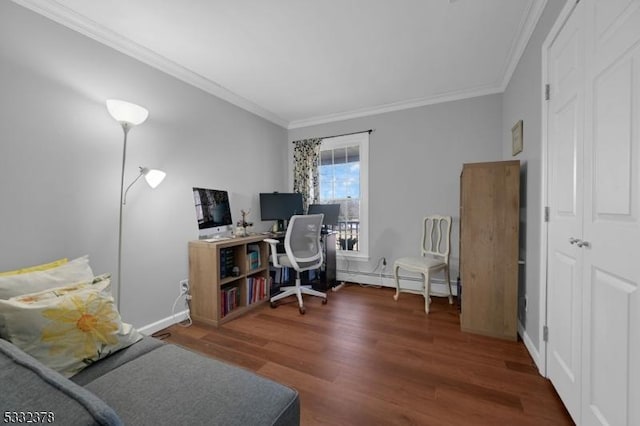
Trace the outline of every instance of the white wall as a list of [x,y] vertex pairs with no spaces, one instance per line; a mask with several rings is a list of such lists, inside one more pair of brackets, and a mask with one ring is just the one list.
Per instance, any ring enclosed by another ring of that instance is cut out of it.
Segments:
[[123,134],[120,127],[107,113],[104,102],[108,98],[119,98],[141,104],[150,110],[149,121],[130,131],[125,181],[130,182],[136,176],[138,165],[164,169],[169,174],[160,187],[153,191],[142,181],[132,188],[125,207],[122,274],[123,280],[122,314],[125,320],[139,327],[169,316],[173,302],[178,293],[178,281],[188,276],[187,242],[198,237],[191,186],[201,186],[230,191],[233,217],[238,221],[240,209],[251,208],[254,222],[259,218],[258,192],[285,190],[287,185],[286,130],[177,80],[15,4],[2,1],[0,5],[0,251],[0,271],[65,257],[90,254],[94,273],[116,272],[118,209]]
[[[459,200],[459,178],[463,163],[470,162],[493,161],[501,158],[502,141],[501,132],[502,124],[501,95],[492,95],[411,109],[303,128],[289,130],[288,139],[292,141],[312,137],[322,137],[370,129],[376,129],[370,136],[369,201],[370,262],[350,262],[348,270],[369,272],[374,269],[379,258],[385,256],[389,263],[386,274],[391,274],[391,266],[394,259],[403,256],[419,254],[420,246],[422,219],[426,214],[437,213],[454,216],[452,239],[452,281],[457,277],[458,253]],[[292,188],[292,170],[290,166],[288,187]],[[293,144],[289,143],[290,158],[292,163]],[[339,261],[338,268],[346,268],[346,264]]]
[[[521,267],[519,295],[519,319],[536,351],[540,349],[540,328],[544,321],[540,316],[540,306],[545,302],[540,300],[540,286],[545,284],[540,274],[540,233],[543,216],[543,207],[541,201],[542,168],[541,133],[541,117],[543,97],[543,90],[541,57],[541,46],[564,5],[566,1],[548,1],[542,15],[522,57],[503,95],[503,129],[502,134],[503,146],[502,150],[504,159],[512,159],[511,127],[521,118],[524,124],[523,151],[514,158],[519,159],[522,165],[521,203],[523,207],[521,214],[521,258],[525,260],[525,265]],[[524,303],[525,296],[527,300],[525,312]]]

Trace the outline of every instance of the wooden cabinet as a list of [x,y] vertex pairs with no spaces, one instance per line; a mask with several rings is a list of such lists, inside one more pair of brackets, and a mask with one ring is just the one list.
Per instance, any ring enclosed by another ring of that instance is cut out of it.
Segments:
[[460,271],[462,290],[461,329],[467,332],[513,340],[517,340],[517,319],[519,208],[520,166],[518,161],[464,164],[461,176],[460,211]]
[[269,268],[269,246],[263,240],[265,236],[250,236],[210,242],[202,241],[192,241],[188,243],[189,259],[189,274],[191,301],[191,315],[194,320],[217,326],[233,319],[269,300],[270,285]]

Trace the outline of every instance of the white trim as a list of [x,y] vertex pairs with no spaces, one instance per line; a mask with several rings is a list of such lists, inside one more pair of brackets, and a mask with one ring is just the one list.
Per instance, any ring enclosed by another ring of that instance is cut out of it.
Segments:
[[139,332],[146,335],[150,335],[165,328],[183,321],[189,319],[189,311],[188,309],[157,321],[147,325],[137,328]]
[[484,86],[478,88],[449,92],[432,96],[405,101],[397,102],[332,114],[291,121],[287,128],[292,129],[300,128],[363,117],[397,111],[447,102],[500,93],[504,91],[502,87]]
[[522,339],[524,344],[537,367],[540,374],[545,377],[545,358],[541,356],[541,352],[537,351],[533,342],[530,337],[526,332],[526,330],[522,323],[518,320],[518,331]]
[[502,78],[496,85],[486,85],[455,91],[448,92],[411,100],[397,102],[332,114],[291,121],[287,128],[292,129],[300,128],[380,114],[431,105],[447,102],[466,99],[504,92],[522,56],[548,1],[546,0],[533,0],[522,22],[522,29],[517,40],[512,45]]
[[[547,186],[548,182],[547,176],[548,172],[548,102],[544,100],[545,92],[545,85],[549,82],[548,69],[548,51],[576,5],[575,0],[566,0],[566,3],[544,41],[541,48],[542,85],[540,95],[542,99],[541,130],[541,181],[542,221],[540,229],[540,265],[539,274],[540,280],[539,285],[540,291],[539,316],[540,320],[538,326],[539,346],[540,350],[536,353],[540,363],[536,362],[543,376],[547,377],[547,342],[543,340],[544,328],[547,324],[547,231],[548,225],[545,221],[544,207],[549,205]],[[527,346],[533,358],[536,347],[532,344],[533,350]]]
[[[349,272],[337,270],[337,281],[340,282],[373,285],[394,288],[396,287],[395,280],[392,275],[364,272]],[[419,292],[422,291],[422,279],[410,277],[400,276],[400,284],[402,289]],[[431,278],[431,293],[435,296],[448,296],[448,288],[444,279],[440,278]],[[452,295],[457,296],[457,288],[455,282],[451,282]]]
[[11,0],[14,2],[94,40],[129,56],[193,86],[282,127],[286,129],[288,121],[245,98],[240,96],[217,83],[174,62],[112,31],[60,4],[49,0]]
[[359,190],[360,214],[359,219],[360,223],[359,227],[358,244],[359,251],[357,253],[344,255],[344,251],[338,250],[337,252],[341,257],[351,260],[357,257],[361,259],[369,259],[369,160],[369,154],[370,132],[359,133],[341,136],[323,138],[320,150],[332,150],[357,145],[359,148],[359,163],[360,171]]
[[534,0],[530,6],[521,24],[522,30],[518,39],[514,41],[509,55],[510,59],[505,69],[501,85],[501,91],[505,90],[509,83],[532,35],[548,1],[546,0]]
[[52,0],[11,0],[14,2],[90,38],[136,59],[174,77],[284,128],[292,129],[345,120],[464,99],[504,92],[544,9],[547,0],[533,0],[523,20],[523,28],[517,40],[512,46],[502,79],[495,84],[486,85],[438,94],[431,96],[327,115],[312,117],[306,119],[289,121],[211,80],[180,65],[116,33],[61,4]]

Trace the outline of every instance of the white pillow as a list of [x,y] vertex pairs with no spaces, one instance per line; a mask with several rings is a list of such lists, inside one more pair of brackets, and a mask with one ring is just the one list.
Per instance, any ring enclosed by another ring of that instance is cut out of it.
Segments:
[[44,364],[57,371],[66,377],[70,377],[97,360],[101,359],[142,339],[142,335],[130,325],[122,322],[109,291],[110,281],[107,275],[94,283],[81,283],[6,300],[0,300],[0,318],[5,324],[1,337],[11,342]]
[[14,275],[4,276],[0,276],[0,299],[8,299],[12,297],[41,291],[82,281],[92,280],[93,276],[93,272],[89,264],[89,256],[85,255],[54,268],[41,271],[37,271]]

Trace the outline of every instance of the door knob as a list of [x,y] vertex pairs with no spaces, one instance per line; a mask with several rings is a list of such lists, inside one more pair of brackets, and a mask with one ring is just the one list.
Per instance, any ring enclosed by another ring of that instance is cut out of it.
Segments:
[[590,248],[591,246],[590,242],[586,241],[579,240],[576,245],[581,248],[582,247]]
[[571,245],[578,243],[578,245],[581,241],[581,240],[571,237],[569,237],[569,240],[568,240]]

